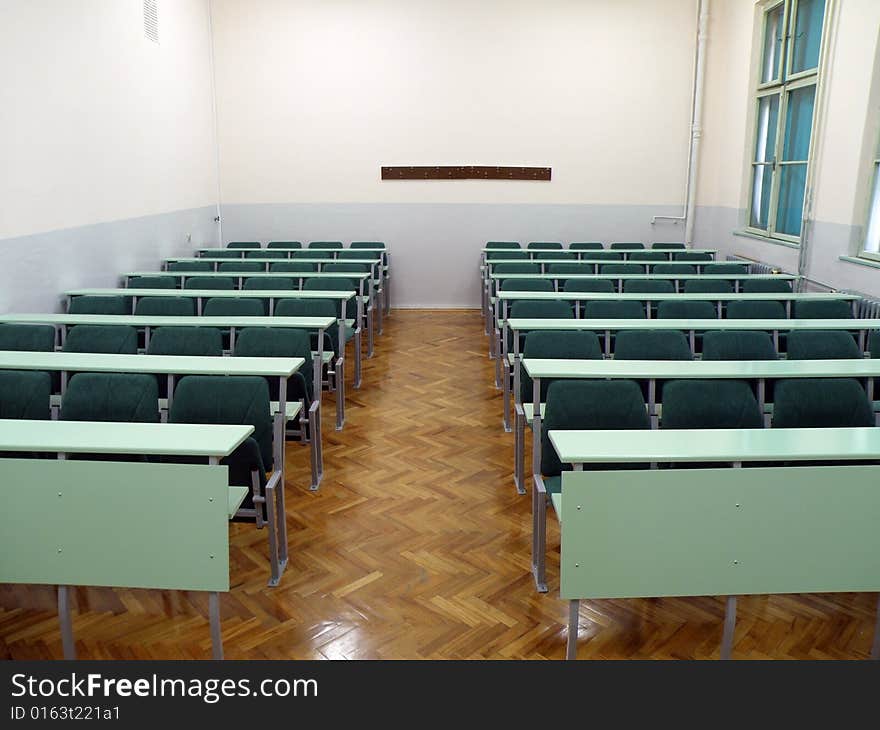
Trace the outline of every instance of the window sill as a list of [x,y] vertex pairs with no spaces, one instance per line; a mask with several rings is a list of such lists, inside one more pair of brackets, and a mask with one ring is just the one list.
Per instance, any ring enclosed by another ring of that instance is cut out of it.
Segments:
[[851,256],[842,256],[837,257],[842,261],[853,264],[871,268],[880,269],[880,262],[879,262],[864,258]]
[[741,229],[732,231],[732,235],[739,237],[748,238],[771,244],[790,248],[799,249],[800,245],[796,243],[757,234],[751,232],[746,230]]

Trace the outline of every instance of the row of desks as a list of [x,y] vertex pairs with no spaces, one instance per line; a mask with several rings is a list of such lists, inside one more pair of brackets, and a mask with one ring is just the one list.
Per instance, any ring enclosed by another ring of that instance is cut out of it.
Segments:
[[644,248],[634,249],[607,248],[601,249],[573,249],[559,248],[555,249],[539,248],[528,249],[516,248],[491,248],[483,247],[481,251],[481,263],[486,263],[488,254],[526,253],[530,259],[536,259],[539,254],[558,253],[576,254],[577,259],[588,259],[599,251],[603,251],[618,254],[626,261],[633,253],[639,254],[648,252],[665,254],[671,262],[677,254],[688,253],[710,255],[714,259],[718,250],[702,248],[648,249]]

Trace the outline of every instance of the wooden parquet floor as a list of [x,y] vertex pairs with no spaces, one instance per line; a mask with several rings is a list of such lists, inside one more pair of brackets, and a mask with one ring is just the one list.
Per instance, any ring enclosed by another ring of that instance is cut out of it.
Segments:
[[[223,635],[227,659],[389,658],[484,659],[564,657],[567,604],[558,598],[558,532],[550,520],[548,570],[550,594],[536,595],[529,570],[530,497],[516,495],[511,479],[513,435],[501,432],[501,397],[494,388],[479,313],[467,311],[399,311],[389,318],[373,359],[365,361],[363,389],[352,390],[345,431],[332,430],[333,397],[325,397],[325,478],[319,493],[307,491],[308,449],[294,442],[288,445],[287,513],[291,561],[278,588],[267,589],[266,534],[248,525],[232,525],[231,592],[222,596]],[[211,657],[205,595],[167,591],[79,588],[75,591],[74,628],[80,659],[182,659]],[[873,635],[876,594],[741,597],[734,658],[867,658]],[[579,658],[717,658],[724,611],[723,598],[582,601],[579,638]],[[20,659],[61,658],[62,652],[53,588],[1,585],[0,590],[0,657]]]

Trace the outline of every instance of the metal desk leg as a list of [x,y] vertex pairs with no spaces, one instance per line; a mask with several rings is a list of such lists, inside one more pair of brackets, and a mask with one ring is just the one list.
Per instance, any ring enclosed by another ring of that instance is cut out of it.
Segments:
[[286,436],[287,377],[279,377],[279,413],[277,435],[276,469],[280,471],[281,476],[276,491],[277,517],[278,524],[277,529],[280,569],[282,574],[288,561],[288,549],[285,494],[286,482]]
[[733,646],[736,618],[736,596],[727,596],[724,625],[720,656],[721,660],[730,660]]
[[212,645],[212,659],[217,660],[221,660],[224,658],[223,651],[221,626],[219,596],[219,592],[211,592],[209,595],[209,616]]
[[576,659],[577,649],[578,618],[579,616],[579,599],[574,599],[569,601],[569,610],[568,627],[566,647],[566,660],[572,660]]
[[74,639],[72,625],[72,619],[70,611],[70,596],[69,591],[70,587],[65,585],[60,585],[58,588],[58,608],[64,658],[68,660],[76,660],[76,654],[75,641]]
[[880,594],[878,595],[877,620],[876,621],[874,639],[870,656],[872,659],[876,660],[880,659]]

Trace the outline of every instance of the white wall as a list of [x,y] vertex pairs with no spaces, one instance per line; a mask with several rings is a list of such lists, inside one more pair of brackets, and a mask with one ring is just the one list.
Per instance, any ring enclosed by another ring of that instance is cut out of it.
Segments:
[[[476,306],[477,275],[461,277],[461,260],[474,261],[485,239],[514,236],[520,239],[683,239],[681,226],[650,226],[652,214],[680,214],[685,179],[696,12],[695,0],[546,0],[540,3],[511,0],[378,0],[367,2],[348,0],[213,0],[224,238],[383,238],[394,251],[398,305]],[[380,181],[379,166],[411,164],[550,165],[553,182],[443,181]]]
[[211,82],[208,0],[159,0],[159,46],[144,37],[142,0],[1,0],[0,5],[0,68],[4,69],[0,92],[0,160],[0,251],[5,265],[0,270],[0,311],[53,309],[63,288],[78,285],[114,285],[121,270],[135,266],[157,268],[163,254],[185,251],[215,235],[214,216],[217,188]]

